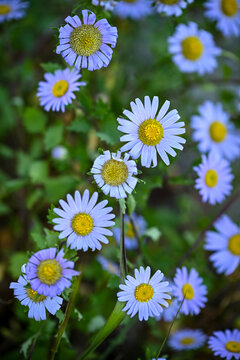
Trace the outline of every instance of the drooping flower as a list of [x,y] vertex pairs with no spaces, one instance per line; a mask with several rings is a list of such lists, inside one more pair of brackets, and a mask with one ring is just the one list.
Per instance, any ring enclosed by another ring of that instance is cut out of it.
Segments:
[[196,115],[192,116],[191,121],[191,126],[193,130],[193,137],[194,141],[198,142],[199,150],[203,153],[210,152],[210,151],[222,157],[224,157],[231,161],[240,156],[240,131],[235,129],[235,126],[229,121],[230,117],[228,113],[224,111],[221,103],[217,103],[215,104],[210,101],[205,101],[198,109],[200,115]]
[[127,197],[127,193],[131,194],[135,187],[137,183],[137,179],[132,175],[137,175],[137,169],[136,164],[134,160],[129,160],[130,156],[126,153],[123,159],[121,157],[121,152],[119,151],[116,153],[110,153],[110,151],[104,151],[104,153],[96,158],[92,167],[91,172],[97,184],[102,190],[105,195],[109,194],[110,196],[118,199]]
[[66,25],[60,28],[59,33],[60,44],[58,45],[56,50],[57,54],[61,54],[65,60],[70,66],[74,65],[76,69],[86,68],[91,71],[108,66],[112,57],[113,50],[111,48],[115,48],[118,35],[117,32],[117,28],[110,26],[107,20],[103,19],[96,21],[96,15],[92,12],[88,10],[82,10],[82,20],[76,15],[72,17],[70,15],[65,19]]
[[5,21],[9,21],[13,19],[19,19],[23,17],[25,14],[27,6],[28,8],[29,3],[27,2],[23,2],[20,0],[0,0],[0,23],[1,23]]
[[208,18],[214,21],[216,21],[216,25],[217,29],[221,31],[225,37],[240,36],[240,0],[207,0],[204,4],[206,9],[205,13]]
[[48,296],[41,295],[36,291],[33,290],[26,279],[25,273],[19,277],[17,282],[11,282],[10,288],[14,290],[14,296],[20,301],[22,305],[29,307],[28,316],[29,318],[33,318],[37,321],[46,320],[46,310],[50,312],[53,316],[60,308],[63,300],[61,297],[57,296],[52,297]]
[[158,13],[166,13],[166,15],[170,16],[174,15],[176,16],[180,16],[182,13],[182,9],[185,9],[187,6],[187,2],[184,0],[159,0],[156,4],[156,9]]
[[228,330],[222,331],[215,331],[212,336],[209,337],[208,344],[209,347],[213,352],[215,356],[219,356],[228,360],[234,359],[239,360],[240,358],[240,331],[236,329],[232,330],[226,329]]
[[180,117],[176,109],[172,110],[167,114],[170,105],[170,101],[165,101],[157,114],[159,102],[159,98],[155,95],[151,104],[150,96],[145,96],[144,100],[144,104],[138,99],[130,103],[131,111],[125,109],[123,113],[129,120],[121,118],[117,118],[119,125],[118,130],[127,134],[119,138],[123,142],[127,142],[121,149],[121,151],[128,151],[134,160],[141,156],[141,166],[150,167],[152,163],[154,168],[157,164],[157,152],[166,165],[170,165],[170,163],[167,153],[174,157],[177,155],[174,149],[183,150],[183,144],[187,141],[178,135],[185,133],[184,122],[177,122]]
[[163,310],[163,306],[168,308],[168,303],[166,300],[172,297],[168,294],[172,291],[167,281],[162,281],[164,275],[160,270],[156,271],[154,275],[150,278],[151,272],[150,267],[145,268],[141,267],[139,270],[135,268],[135,277],[128,275],[125,280],[125,284],[120,284],[119,287],[121,291],[117,293],[118,301],[123,302],[127,302],[125,308],[124,306],[123,311],[127,311],[127,314],[131,317],[135,316],[138,312],[139,321],[148,320],[149,317],[155,317],[159,315]]
[[152,9],[151,4],[152,6],[152,0],[122,0],[117,2],[115,7],[114,8],[114,14],[115,14],[121,18],[127,18],[138,19],[143,18],[151,14],[152,13]]
[[186,315],[190,314],[191,315],[196,315],[200,313],[201,307],[202,309],[207,301],[207,289],[197,271],[193,267],[188,274],[187,267],[183,267],[180,269],[179,267],[176,271],[176,274],[174,280],[174,284],[172,288],[172,293],[180,302],[184,299],[180,312]]
[[[138,241],[135,233],[134,228],[130,219],[127,215],[124,215],[125,231],[125,245],[126,249],[133,250],[137,248],[138,246]],[[131,216],[135,226],[137,233],[138,236],[142,236],[144,233],[146,229],[146,222],[144,218],[140,215],[135,214],[134,212]],[[113,229],[113,233],[116,240],[119,245],[120,243],[120,227],[114,227]]]
[[63,249],[58,252],[56,248],[47,248],[39,251],[32,255],[28,262],[26,266],[26,278],[30,283],[32,290],[38,292],[38,294],[53,297],[61,294],[64,289],[71,286],[71,280],[74,275],[80,275],[78,271],[73,270],[74,262],[68,260],[64,258],[64,253]]
[[80,86],[85,86],[86,84],[85,82],[81,82],[77,81],[83,76],[74,69],[71,70],[67,68],[64,70],[57,70],[53,73],[45,73],[44,77],[46,81],[40,81],[38,89],[37,96],[40,100],[40,103],[46,111],[54,110],[52,111],[65,111],[65,106],[73,102],[71,101],[76,98],[74,92],[79,90]]
[[208,202],[212,205],[215,205],[216,203],[220,203],[231,193],[232,187],[231,183],[234,177],[231,172],[231,168],[228,161],[217,156],[212,153],[210,153],[208,157],[204,155],[202,157],[202,163],[198,166],[193,168],[196,172],[198,176],[197,180],[196,178],[195,188],[199,190],[203,202]]
[[54,230],[60,231],[59,238],[60,240],[68,236],[67,245],[72,249],[87,251],[89,248],[93,251],[102,249],[102,243],[106,244],[109,242],[106,236],[112,236],[112,232],[107,228],[114,225],[114,221],[110,221],[116,216],[111,213],[113,207],[106,207],[109,201],[103,200],[96,205],[98,197],[98,193],[95,191],[89,200],[89,191],[85,189],[82,198],[79,191],[75,191],[74,199],[69,193],[67,196],[67,202],[60,200],[59,202],[63,210],[54,207],[54,211],[59,217],[52,220],[55,223]]
[[238,266],[240,262],[240,227],[235,224],[227,215],[222,215],[213,225],[216,231],[210,231],[206,232],[206,240],[205,249],[214,252],[210,257],[210,261],[211,260],[218,273],[225,273],[225,275],[231,275]]
[[111,261],[110,261],[103,256],[102,255],[98,255],[97,258],[98,261],[101,265],[103,269],[114,275],[120,276],[120,270],[119,266]]
[[59,146],[54,147],[51,152],[52,158],[55,159],[62,160],[66,158],[68,153],[67,149],[63,146],[59,145]]
[[204,30],[198,29],[198,24],[191,22],[186,25],[185,24],[181,24],[177,26],[175,34],[169,38],[169,51],[173,56],[173,61],[179,68],[181,72],[187,73],[196,72],[200,75],[213,72],[217,65],[216,57],[222,52],[217,46],[216,48],[212,35]]
[[186,350],[196,349],[202,347],[206,341],[207,337],[202,331],[203,330],[189,329],[184,329],[176,332],[172,335],[171,336],[168,343],[170,347],[177,351]]

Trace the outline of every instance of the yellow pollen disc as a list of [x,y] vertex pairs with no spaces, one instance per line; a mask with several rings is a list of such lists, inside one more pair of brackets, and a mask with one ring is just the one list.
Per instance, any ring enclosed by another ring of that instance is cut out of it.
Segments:
[[228,248],[229,250],[232,254],[240,256],[240,234],[237,234],[233,236],[229,239]]
[[194,290],[192,286],[188,283],[184,284],[182,288],[182,292],[185,297],[185,299],[190,300],[192,300],[194,297]]
[[70,36],[70,44],[72,48],[73,51],[77,54],[81,56],[88,56],[93,54],[97,52],[99,49],[102,43],[102,36],[99,30],[92,25],[86,24],[84,24],[79,27],[75,28],[72,32]]
[[160,0],[161,3],[168,5],[174,5],[178,3],[180,1],[178,0]]
[[231,352],[236,353],[240,353],[240,343],[237,341],[228,341],[225,345],[226,349]]
[[37,275],[41,282],[48,285],[52,285],[56,283],[61,277],[62,272],[62,268],[59,263],[59,262],[54,259],[51,259],[47,260],[43,260],[38,266]]
[[127,236],[125,237],[131,238],[135,238],[135,234],[133,226],[131,222],[130,221],[127,225],[127,229],[125,235]]
[[216,185],[218,181],[218,175],[216,171],[212,169],[211,169],[207,171],[205,177],[205,182],[207,186],[211,188],[216,186]]
[[186,345],[190,345],[194,343],[195,341],[195,339],[190,337],[185,337],[187,338],[184,338],[180,340],[181,344]]
[[147,302],[153,298],[154,292],[152,286],[148,284],[140,284],[135,288],[135,292],[134,294],[137,301],[142,302]]
[[217,121],[215,121],[210,125],[209,130],[210,136],[213,141],[218,142],[222,142],[225,138],[227,134],[227,130],[226,126],[222,123]]
[[122,184],[127,180],[128,176],[128,168],[126,164],[121,159],[121,161],[113,159],[110,159],[103,165],[101,173],[103,179],[105,183],[111,186],[118,186]]
[[72,220],[71,225],[72,228],[75,233],[80,236],[85,236],[89,234],[92,231],[93,227],[94,226],[92,217],[88,214],[84,213],[79,213],[75,215]]
[[11,7],[9,5],[5,5],[3,4],[1,5],[0,6],[0,15],[4,15],[8,14],[11,10]]
[[138,132],[139,139],[141,140],[144,145],[152,146],[156,146],[160,141],[163,137],[164,133],[162,125],[155,119],[150,119],[143,121],[139,127]]
[[201,56],[203,52],[203,45],[199,38],[195,36],[189,36],[182,41],[182,52],[185,58],[189,60],[194,61],[198,60]]
[[61,97],[66,94],[67,91],[69,86],[67,81],[65,80],[60,80],[56,82],[52,88],[52,94],[56,97]]
[[222,0],[221,5],[222,12],[227,16],[231,17],[235,15],[237,13],[238,9],[238,5],[237,0]]
[[26,289],[27,295],[32,301],[37,302],[41,302],[45,300],[46,298],[47,297],[43,295],[39,295],[37,292],[30,288],[28,288]]

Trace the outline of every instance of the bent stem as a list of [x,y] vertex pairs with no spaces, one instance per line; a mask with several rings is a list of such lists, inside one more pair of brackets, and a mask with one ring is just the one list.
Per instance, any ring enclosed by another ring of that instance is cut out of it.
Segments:
[[50,355],[50,360],[54,360],[56,354],[63,334],[65,330],[72,312],[75,304],[76,298],[78,292],[81,279],[82,276],[80,272],[80,275],[76,277],[74,281],[73,288],[65,313],[64,318],[60,327],[58,331],[56,339],[53,344]]
[[127,273],[127,266],[126,251],[125,245],[124,226],[124,215],[122,210],[120,206],[120,283],[122,283]]

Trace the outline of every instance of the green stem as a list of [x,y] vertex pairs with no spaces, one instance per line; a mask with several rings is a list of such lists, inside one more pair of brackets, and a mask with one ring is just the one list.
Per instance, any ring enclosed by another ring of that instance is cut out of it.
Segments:
[[59,345],[63,334],[65,330],[68,323],[69,319],[74,307],[76,299],[77,294],[79,290],[79,287],[81,279],[81,273],[80,275],[76,277],[74,281],[73,288],[66,310],[62,323],[58,331],[56,339],[53,344],[51,351],[50,360],[54,360],[56,354],[58,350]]
[[124,226],[124,215],[120,206],[120,233],[121,231],[120,238],[120,283],[123,283],[125,276],[126,278],[127,271],[127,267],[126,252],[125,245]]

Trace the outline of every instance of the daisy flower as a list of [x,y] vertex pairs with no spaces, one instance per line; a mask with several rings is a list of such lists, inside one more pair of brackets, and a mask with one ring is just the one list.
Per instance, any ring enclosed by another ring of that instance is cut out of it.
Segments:
[[232,330],[228,330],[222,331],[218,331],[214,332],[212,336],[209,337],[208,343],[209,347],[213,352],[215,356],[221,356],[219,357],[224,358],[227,360],[236,359],[236,360],[240,359],[240,331],[236,329]]
[[134,160],[141,156],[141,165],[149,168],[153,162],[152,168],[157,165],[157,152],[166,165],[170,165],[170,163],[167,153],[174,157],[177,155],[174,149],[183,150],[183,144],[187,141],[178,135],[185,133],[184,122],[178,122],[180,117],[176,109],[172,110],[167,114],[170,105],[170,101],[165,101],[157,114],[159,103],[159,98],[155,95],[151,103],[149,96],[145,96],[144,101],[144,105],[138,98],[133,102],[129,103],[132,111],[126,110],[123,113],[129,120],[121,118],[117,118],[119,125],[118,130],[126,134],[119,139],[123,142],[128,142],[121,149],[121,151],[128,151]]
[[102,255],[98,255],[97,258],[98,262],[101,264],[102,268],[110,273],[110,274],[119,276],[120,274],[120,269],[118,265],[110,261],[103,256]]
[[91,172],[97,184],[102,190],[105,195],[109,194],[110,196],[118,199],[127,197],[127,193],[131,194],[135,187],[137,183],[137,179],[132,175],[137,175],[137,169],[136,164],[134,160],[129,160],[130,157],[129,154],[125,154],[123,160],[121,157],[121,152],[119,151],[116,153],[110,153],[110,151],[104,151],[103,155],[98,156],[95,160]]
[[0,0],[0,23],[14,19],[18,19],[23,17],[25,14],[27,6],[28,8],[29,3],[27,2],[23,2],[19,0]]
[[33,318],[37,321],[46,320],[46,310],[53,315],[60,309],[63,300],[61,297],[57,296],[52,297],[48,296],[41,295],[36,291],[35,291],[30,287],[29,283],[26,279],[25,274],[24,274],[19,277],[17,282],[11,282],[10,288],[14,290],[14,296],[20,301],[22,305],[28,306],[29,309],[28,314],[28,318]]
[[66,158],[68,153],[67,149],[63,146],[59,145],[59,146],[54,147],[51,152],[51,155],[53,159],[55,159],[62,160]]
[[82,10],[82,20],[76,15],[72,17],[68,16],[65,20],[67,24],[59,29],[59,34],[60,44],[57,46],[56,53],[62,55],[65,60],[70,66],[74,65],[76,69],[86,68],[91,71],[108,66],[112,57],[113,50],[111,48],[115,48],[118,35],[117,32],[117,28],[110,26],[106,19],[102,19],[96,22],[96,15],[92,12],[88,10]]
[[171,298],[173,299],[167,300],[167,301],[169,305],[168,308],[164,309],[162,313],[157,317],[156,316],[156,320],[162,320],[166,322],[172,322],[176,315],[178,311],[181,304],[181,302],[177,299]]
[[205,153],[211,151],[214,153],[226,158],[231,161],[240,156],[240,131],[235,129],[235,127],[230,121],[230,117],[228,113],[224,111],[221,103],[214,103],[210,101],[207,101],[200,105],[198,109],[200,115],[196,115],[192,116],[191,121],[191,126],[193,130],[193,140],[197,142],[200,152]]
[[[137,248],[138,248],[138,243],[132,223],[127,215],[124,215],[125,233],[125,245],[126,249],[133,250]],[[135,214],[137,213],[133,213],[131,216],[133,221],[136,228],[137,233],[140,237],[144,234],[146,229],[146,224],[147,226],[145,219],[140,215]],[[116,227],[114,228],[113,229],[113,233],[116,240],[119,245],[120,243],[120,227]]]
[[74,69],[71,70],[67,68],[64,70],[57,70],[53,73],[45,73],[44,77],[46,81],[40,81],[38,89],[37,96],[40,100],[41,107],[42,105],[46,111],[50,111],[51,109],[54,111],[65,111],[65,106],[73,102],[71,101],[76,98],[74,91],[78,91],[81,86],[85,86],[86,84],[85,82],[81,82],[77,81],[83,76]]
[[157,12],[160,13],[164,13],[169,16],[176,15],[174,16],[178,16],[182,14],[182,9],[185,9],[187,6],[187,4],[185,0],[158,0],[156,7]]
[[180,330],[176,332],[172,335],[171,336],[168,342],[169,346],[173,349],[177,351],[186,350],[196,349],[202,347],[204,344],[207,338],[205,334],[200,330],[190,329],[183,329],[185,330]]
[[205,249],[214,252],[210,257],[210,261],[211,260],[218,273],[225,273],[225,275],[231,275],[238,266],[240,262],[240,228],[226,215],[222,215],[213,225],[216,231],[206,231],[206,240]]
[[212,34],[209,33],[204,30],[198,29],[198,24],[191,22],[186,25],[185,24],[181,24],[177,26],[176,31],[174,35],[168,39],[169,45],[169,51],[173,56],[173,62],[179,67],[180,71],[187,73],[196,72],[200,75],[213,72],[217,65],[216,57],[221,53],[221,50],[217,47],[215,45]]
[[209,0],[204,3],[206,9],[205,13],[208,18],[212,20],[217,22],[216,26],[218,30],[220,30],[224,36],[228,37],[235,36],[240,36],[240,0]]
[[96,6],[100,6],[104,8],[104,10],[108,11],[112,11],[114,8],[116,4],[116,1],[112,0],[92,0],[92,4]]
[[61,294],[64,289],[71,286],[71,280],[74,275],[80,275],[78,271],[73,270],[74,262],[68,260],[64,258],[64,253],[63,249],[58,252],[56,248],[47,248],[49,249],[44,249],[37,252],[30,258],[26,266],[26,278],[30,283],[32,290],[37,291],[41,295],[49,296],[53,297]]
[[200,313],[201,307],[202,309],[207,301],[207,290],[206,286],[202,284],[203,280],[199,276],[198,272],[193,268],[191,269],[189,273],[186,267],[182,267],[182,269],[178,268],[174,279],[173,291],[173,295],[181,302],[185,296],[180,312],[186,315],[190,314],[191,315],[196,315]]
[[114,8],[114,13],[121,18],[126,18],[139,19],[147,16],[151,14],[152,13],[152,9],[151,4],[152,6],[152,1],[150,0],[122,0],[124,1],[119,1],[117,2],[115,7]]
[[118,301],[123,302],[127,302],[125,306],[122,311],[127,311],[127,314],[131,317],[135,316],[138,312],[139,321],[148,320],[149,317],[155,317],[159,315],[163,311],[163,307],[168,307],[168,303],[166,300],[172,297],[168,294],[171,290],[167,281],[162,281],[164,275],[160,270],[156,271],[154,275],[150,278],[151,272],[149,265],[145,270],[142,266],[139,270],[135,268],[135,277],[128,275],[125,280],[125,284],[120,284],[119,287],[121,291],[117,293]]
[[60,200],[59,202],[63,210],[56,208],[52,209],[59,217],[52,220],[55,223],[54,230],[60,231],[59,238],[60,240],[68,236],[67,245],[72,249],[87,251],[90,247],[94,251],[95,249],[100,250],[102,246],[101,242],[106,244],[109,242],[106,236],[112,236],[112,232],[107,227],[113,226],[115,223],[111,220],[116,216],[111,213],[113,207],[106,207],[109,201],[105,200],[100,202],[96,205],[98,198],[98,193],[95,191],[89,200],[89,191],[85,190],[82,196],[80,195],[79,191],[75,191],[74,199],[69,193],[67,196],[67,202]]
[[232,187],[231,183],[234,177],[231,172],[231,168],[228,161],[217,156],[212,153],[210,153],[208,157],[204,155],[202,157],[202,163],[198,166],[193,168],[196,172],[198,176],[195,183],[195,188],[199,190],[203,202],[208,202],[212,205],[215,205],[216,203],[220,203],[231,193]]

